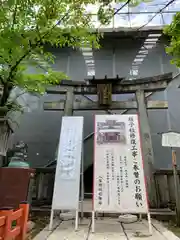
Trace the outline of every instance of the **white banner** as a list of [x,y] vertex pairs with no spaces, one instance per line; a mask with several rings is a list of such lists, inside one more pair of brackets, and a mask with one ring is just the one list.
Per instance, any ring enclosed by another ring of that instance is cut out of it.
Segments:
[[102,212],[138,213],[148,213],[148,207],[146,191],[142,157],[140,139],[138,119],[138,115],[95,115],[95,130],[94,147],[95,145],[94,154],[94,188],[93,199],[94,211]]
[[81,162],[82,149],[83,133],[83,117],[63,117],[62,120],[60,139],[58,151],[57,163],[56,170],[54,190],[52,206],[52,209],[59,209],[72,210],[78,209],[79,199],[80,172]]

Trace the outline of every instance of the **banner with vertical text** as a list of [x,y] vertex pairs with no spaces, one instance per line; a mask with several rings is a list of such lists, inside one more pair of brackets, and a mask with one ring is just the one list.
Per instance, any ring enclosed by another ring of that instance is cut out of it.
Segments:
[[93,205],[94,211],[103,212],[139,213],[147,213],[148,209],[146,189],[145,182],[141,146],[140,139],[138,115],[96,115],[95,118],[94,152],[94,173],[93,182],[94,180]]
[[56,169],[54,188],[52,207],[53,210],[74,210],[78,209],[79,205],[79,195],[80,175],[80,171],[82,154],[83,132],[83,126],[84,118],[79,116],[64,116],[62,119],[60,138],[58,150],[57,164]]

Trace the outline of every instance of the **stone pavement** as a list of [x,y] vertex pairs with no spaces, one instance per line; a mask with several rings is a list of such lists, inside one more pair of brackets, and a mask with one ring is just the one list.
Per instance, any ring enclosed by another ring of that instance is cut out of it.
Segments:
[[41,232],[41,237],[35,237],[35,240],[47,239],[50,240],[108,240],[138,240],[142,239],[147,240],[179,240],[179,238],[175,236],[172,232],[168,231],[161,223],[155,220],[152,220],[153,235],[149,237],[148,228],[148,224],[146,220],[142,220],[142,222],[138,222],[127,224],[122,224],[118,222],[115,218],[105,218],[96,220],[95,229],[95,233],[91,233],[91,219],[85,219],[79,223],[79,229],[76,233],[74,230],[74,221],[70,220],[64,221],[57,226],[54,231],[47,233],[48,229],[46,227],[46,234],[43,236]]

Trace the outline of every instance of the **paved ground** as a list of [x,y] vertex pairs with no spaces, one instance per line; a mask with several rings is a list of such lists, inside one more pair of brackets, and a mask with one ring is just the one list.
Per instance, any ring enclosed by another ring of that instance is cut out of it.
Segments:
[[168,231],[161,223],[155,220],[152,220],[153,231],[153,235],[149,237],[148,229],[148,225],[146,220],[142,220],[142,222],[138,222],[130,224],[120,224],[116,219],[108,218],[96,220],[95,233],[91,233],[91,219],[84,219],[79,225],[79,229],[76,233],[74,230],[74,221],[70,220],[68,221],[64,221],[57,226],[54,231],[47,233],[48,231],[46,227],[46,237],[41,233],[40,237],[36,236],[35,240],[47,239],[50,240],[108,240],[138,240],[142,239],[151,240],[179,240],[179,238],[175,236],[172,232]]

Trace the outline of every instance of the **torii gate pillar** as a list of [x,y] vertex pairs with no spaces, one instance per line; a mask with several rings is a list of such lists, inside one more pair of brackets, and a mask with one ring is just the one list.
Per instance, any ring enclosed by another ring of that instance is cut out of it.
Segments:
[[155,184],[154,175],[154,156],[152,142],[148,117],[146,106],[145,95],[143,90],[140,90],[136,91],[136,98],[138,106],[138,111],[140,122],[140,130],[141,138],[142,152],[145,164],[144,163],[144,168],[146,179],[147,188],[149,199],[150,204],[151,202],[151,207],[156,206],[157,200]]

